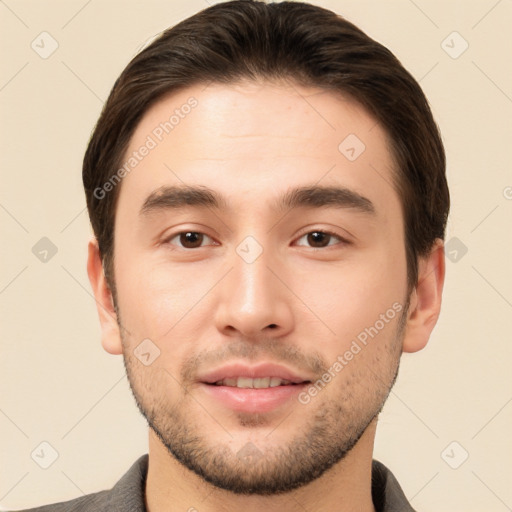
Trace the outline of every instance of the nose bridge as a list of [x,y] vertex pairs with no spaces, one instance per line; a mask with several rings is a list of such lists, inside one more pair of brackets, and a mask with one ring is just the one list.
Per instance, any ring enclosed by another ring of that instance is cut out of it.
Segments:
[[233,262],[234,268],[233,277],[236,281],[236,298],[240,311],[257,313],[258,310],[263,311],[265,305],[277,297],[277,292],[275,289],[275,279],[268,267],[272,267],[273,252],[268,243],[268,241],[264,241],[265,247],[253,236],[248,236],[237,246],[235,251],[236,255]]
[[268,267],[271,266],[270,257],[270,251],[262,251],[253,261],[251,253],[257,250],[252,246],[247,253],[243,253],[243,245],[237,249],[237,257],[234,262],[234,277],[236,280],[236,288],[239,293],[238,299],[241,310],[248,311],[255,310],[268,299],[272,297],[276,298],[276,292],[270,293],[273,286],[272,274]]
[[266,247],[253,237],[247,236],[236,248],[232,255],[232,270],[227,277],[226,287],[223,291],[221,301],[218,305],[217,316],[217,327],[222,330],[236,330],[245,336],[254,336],[270,326],[273,332],[282,334],[291,327],[292,315],[283,285],[270,269],[280,267],[275,252],[270,247]]

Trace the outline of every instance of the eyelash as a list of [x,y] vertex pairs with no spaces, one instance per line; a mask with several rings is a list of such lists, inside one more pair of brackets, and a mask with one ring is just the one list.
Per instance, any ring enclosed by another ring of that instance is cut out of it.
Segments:
[[[329,236],[338,239],[341,245],[348,245],[351,243],[349,241],[337,234],[331,231],[327,230],[313,229],[302,234],[295,240],[299,240],[305,236],[309,234],[316,233],[321,233]],[[178,232],[174,233],[165,239],[163,242],[164,245],[172,245],[171,240],[175,239],[175,238],[187,233],[192,233],[204,235],[209,238],[213,240],[213,239],[204,233],[198,231],[188,230]],[[337,244],[328,245],[324,247],[310,247],[311,249],[318,250],[325,249],[334,245],[339,245]],[[178,248],[187,251],[191,251],[201,248],[205,246],[199,246],[201,247],[191,248],[180,247]]]

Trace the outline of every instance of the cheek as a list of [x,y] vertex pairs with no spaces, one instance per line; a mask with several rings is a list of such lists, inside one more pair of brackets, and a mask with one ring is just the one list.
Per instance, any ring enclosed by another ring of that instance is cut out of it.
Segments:
[[316,264],[309,273],[305,271],[296,282],[294,288],[307,306],[339,336],[353,335],[357,331],[371,325],[397,301],[401,302],[404,296],[406,281],[406,270],[404,266],[395,263],[397,256],[378,254],[367,254],[336,265],[329,266]]
[[[343,364],[349,364],[351,369],[342,373],[347,378],[358,368],[365,367],[384,370],[394,352],[396,330],[403,304],[406,281],[405,267],[397,266],[392,257],[374,255],[366,261],[361,258],[357,263],[317,276],[323,285],[319,286],[311,281],[304,284],[303,293],[308,296],[307,288],[315,287],[315,299],[309,302],[311,308],[334,333],[322,328],[309,333],[319,342],[318,350],[324,352],[328,365],[334,364],[339,355],[343,357]],[[325,332],[326,336],[319,339],[319,332]]]
[[137,338],[144,337],[156,340],[171,339],[186,327],[190,329],[187,319],[196,309],[197,304],[212,286],[212,271],[204,268],[200,269],[197,265],[180,266],[172,265],[167,261],[152,261],[148,258],[133,254],[128,258],[124,258],[116,268],[116,282],[118,293],[119,307],[123,322],[127,329],[134,332]]

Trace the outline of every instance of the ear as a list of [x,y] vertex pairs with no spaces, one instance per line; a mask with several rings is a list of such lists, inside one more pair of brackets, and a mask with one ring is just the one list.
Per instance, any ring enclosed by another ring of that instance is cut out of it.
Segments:
[[443,240],[437,239],[428,256],[418,259],[418,282],[411,294],[407,323],[403,343],[403,352],[415,352],[424,348],[428,341],[432,331],[437,322],[440,313],[442,294],[445,276],[445,260]]
[[103,348],[108,352],[115,355],[122,354],[122,346],[120,332],[111,292],[106,280],[102,263],[98,244],[96,238],[93,237],[89,242],[88,247],[88,255],[87,270],[89,279],[93,290],[100,322],[101,330],[101,339]]

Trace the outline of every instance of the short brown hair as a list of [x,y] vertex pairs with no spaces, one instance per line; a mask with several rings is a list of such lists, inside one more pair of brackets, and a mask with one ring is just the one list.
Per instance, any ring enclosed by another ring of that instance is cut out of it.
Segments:
[[94,192],[116,174],[134,131],[144,113],[162,96],[201,83],[229,84],[246,79],[289,80],[299,85],[338,92],[355,100],[369,111],[386,131],[396,166],[393,181],[401,202],[404,217],[408,283],[410,291],[418,279],[418,257],[427,255],[436,238],[444,239],[450,200],[445,173],[445,153],[438,128],[434,120],[426,98],[417,82],[388,49],[372,39],[354,25],[332,11],[305,3],[294,2],[268,3],[252,0],[235,0],[210,6],[162,33],[157,39],[132,59],[114,84],[91,138],[83,160],[83,179],[89,215],[99,247],[107,279],[112,290],[114,283],[113,269],[114,223],[116,206],[121,184],[100,197]]

